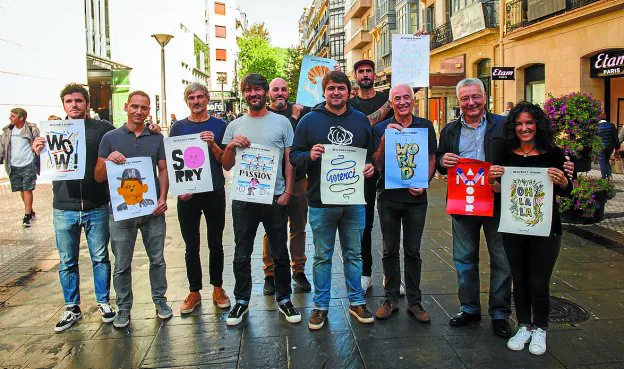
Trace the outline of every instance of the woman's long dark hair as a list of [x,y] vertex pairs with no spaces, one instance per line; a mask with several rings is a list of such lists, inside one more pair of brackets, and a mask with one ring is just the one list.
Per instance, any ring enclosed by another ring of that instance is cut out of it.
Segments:
[[544,111],[537,105],[525,101],[521,101],[512,108],[505,120],[502,132],[502,136],[505,142],[506,147],[508,147],[512,150],[520,147],[520,141],[515,133],[516,121],[521,113],[529,113],[536,124],[535,146],[538,149],[549,151],[555,147],[554,140],[554,131],[551,120],[547,117]]

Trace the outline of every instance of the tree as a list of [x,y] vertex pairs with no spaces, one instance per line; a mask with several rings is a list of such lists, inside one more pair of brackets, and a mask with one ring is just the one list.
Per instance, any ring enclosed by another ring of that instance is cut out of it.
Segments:
[[285,49],[275,48],[270,45],[270,39],[269,34],[265,27],[264,23],[254,24],[239,37],[237,41],[240,50],[238,55],[239,61],[239,66],[238,75],[241,79],[246,75],[250,73],[258,73],[264,76],[269,81],[276,77],[284,77],[284,66],[287,53]]
[[303,49],[291,47],[286,50],[286,58],[284,66],[285,76],[290,92],[290,98],[292,102],[296,101],[298,85],[300,75],[300,71],[302,60],[304,54]]
[[265,26],[264,22],[260,23],[255,23],[244,32],[244,36],[249,36],[254,35],[259,37],[270,43],[270,36],[268,31]]

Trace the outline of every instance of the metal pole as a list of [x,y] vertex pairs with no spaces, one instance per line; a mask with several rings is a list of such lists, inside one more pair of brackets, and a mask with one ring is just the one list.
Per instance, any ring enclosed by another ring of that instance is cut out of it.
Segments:
[[224,81],[220,81],[221,83],[221,96],[222,108],[222,112],[223,118],[225,115],[225,111],[224,94]]
[[167,119],[166,98],[166,92],[165,69],[165,55],[164,46],[161,46],[161,85],[162,105],[162,119],[163,129],[167,130]]
[[429,118],[429,112],[428,93],[428,87],[425,87],[424,90],[424,118],[428,120]]

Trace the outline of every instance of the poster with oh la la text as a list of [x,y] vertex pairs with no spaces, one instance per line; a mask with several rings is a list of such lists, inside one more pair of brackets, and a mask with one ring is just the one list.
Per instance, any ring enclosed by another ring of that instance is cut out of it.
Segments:
[[169,192],[174,195],[179,195],[212,191],[213,187],[208,146],[200,137],[198,133],[189,135],[177,136],[164,138],[164,142],[169,181]]
[[134,157],[132,158],[127,158],[123,164],[116,164],[111,161],[106,161],[107,177],[114,220],[119,221],[138,217],[151,214],[157,206],[157,200],[156,183],[152,165],[152,161],[150,157]]
[[501,180],[501,216],[498,232],[548,237],[551,229],[553,198],[553,184],[547,173],[547,168],[505,167],[505,172]]
[[364,187],[364,176],[363,172],[365,167],[367,150],[362,148],[358,148],[349,146],[333,145],[324,145],[325,151],[322,156],[321,163],[321,176],[320,180],[321,196],[321,200],[323,204],[332,205],[350,205],[365,204]]
[[400,131],[395,129],[385,129],[385,165],[384,172],[386,189],[411,188],[428,188],[429,182],[429,155],[428,144],[429,130],[426,128],[406,128]]
[[333,71],[336,64],[336,60],[309,55],[304,55],[302,59],[302,63],[300,71],[300,75],[297,93],[296,103],[300,104],[304,106],[312,107],[324,100],[322,85],[322,80],[326,73]]
[[280,150],[260,145],[252,144],[251,146],[243,149],[239,148],[236,151],[236,161],[233,171],[233,176],[231,198],[235,200],[258,203],[268,204],[272,204],[275,190],[276,179],[278,170]]
[[491,189],[488,178],[490,163],[473,159],[464,158],[460,158],[456,166],[448,170],[447,207],[447,214],[465,215],[474,216],[485,216],[492,217],[494,210],[494,195]]
[[84,120],[56,120],[40,122],[40,136],[45,138],[45,145],[40,154],[41,166],[40,180],[43,182],[83,179],[85,175],[86,147]]

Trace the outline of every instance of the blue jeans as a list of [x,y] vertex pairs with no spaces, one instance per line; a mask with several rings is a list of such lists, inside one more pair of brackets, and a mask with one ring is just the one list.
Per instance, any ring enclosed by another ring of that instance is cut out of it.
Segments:
[[351,205],[323,208],[309,207],[309,221],[313,234],[313,240],[315,247],[313,270],[315,292],[314,299],[315,308],[321,310],[328,310],[331,294],[332,260],[337,230],[339,233],[342,252],[344,273],[350,304],[354,306],[365,304],[364,291],[361,286],[362,267],[361,242],[365,226],[365,205]]
[[612,154],[613,154],[614,149],[610,148],[611,149],[604,149],[600,152],[599,161],[601,176],[604,179],[613,177],[612,176],[612,171],[610,163],[610,159]]
[[490,259],[490,274],[489,315],[494,319],[506,319],[511,313],[511,272],[503,245],[501,235],[498,231],[500,215],[496,213],[493,217],[463,216],[459,215],[452,216],[453,256],[458,278],[458,295],[461,305],[461,311],[471,314],[481,314],[480,300],[479,257],[480,233],[482,226],[485,235]]
[[56,242],[60,260],[60,266],[59,275],[66,306],[80,305],[79,250],[81,231],[83,226],[92,263],[96,301],[100,303],[109,303],[111,269],[108,252],[109,232],[109,218],[108,205],[103,206],[89,211],[78,211],[53,209],[53,224],[55,232]]

